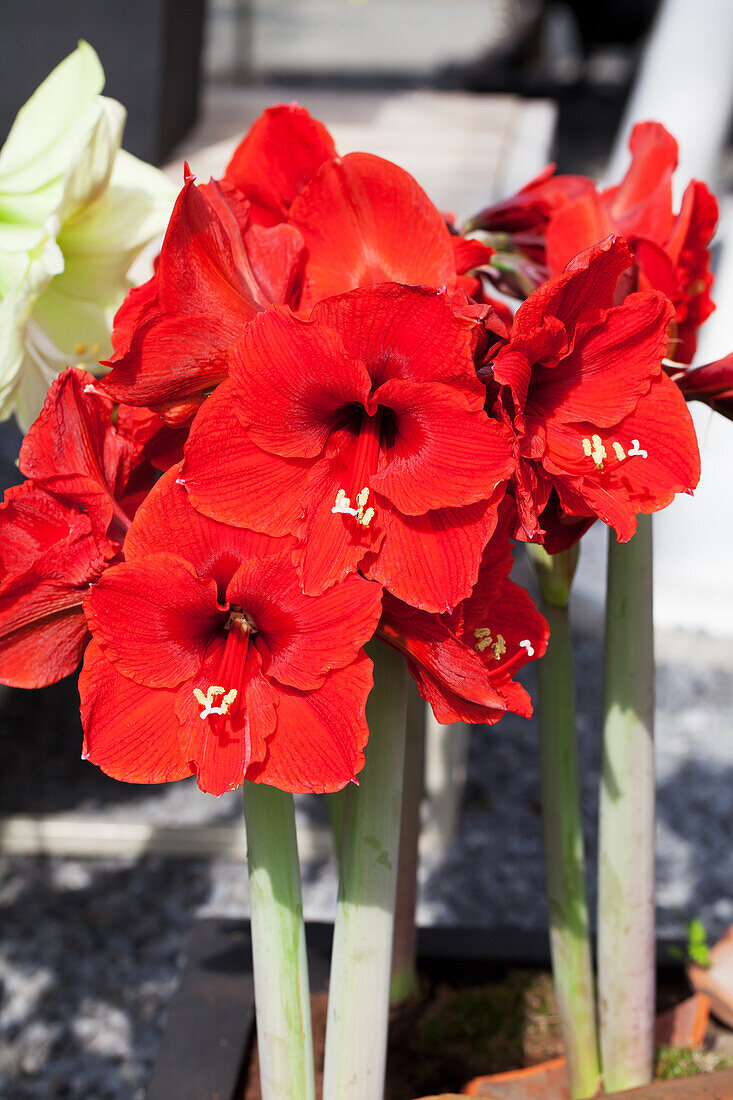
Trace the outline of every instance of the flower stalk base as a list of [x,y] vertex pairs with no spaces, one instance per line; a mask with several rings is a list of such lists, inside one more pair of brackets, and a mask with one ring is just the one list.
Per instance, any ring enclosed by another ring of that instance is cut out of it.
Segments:
[[367,700],[367,717],[370,731],[365,766],[359,776],[359,786],[350,787],[344,811],[339,892],[331,965],[324,1072],[324,1100],[382,1100],[384,1089],[394,914],[396,892],[406,723],[407,675],[404,657],[377,640],[365,647],[374,662],[374,686]]
[[293,796],[270,786],[244,781],[244,802],[248,852],[253,960],[257,1030],[262,1100],[315,1100],[315,1091],[309,984]]
[[568,606],[572,578],[577,558],[576,548],[550,556],[540,547],[530,548],[543,593],[542,610],[550,625],[550,641],[544,659],[538,663],[540,758],[547,887],[553,977],[566,1056],[571,1096],[576,1100],[596,1095],[600,1079],[594,984],[590,940],[580,794],[572,650]]
[[603,748],[599,820],[599,892],[598,963],[600,1035],[606,1089],[610,1092],[633,1088],[650,1082],[653,1072],[655,981],[655,946],[654,873],[655,802],[653,745],[654,683],[652,569],[652,524],[650,516],[640,516],[636,536],[626,544],[618,544],[609,532]]

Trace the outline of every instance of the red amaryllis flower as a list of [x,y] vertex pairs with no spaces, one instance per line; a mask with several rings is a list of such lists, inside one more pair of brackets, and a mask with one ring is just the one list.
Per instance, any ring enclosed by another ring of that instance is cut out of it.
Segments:
[[357,568],[411,605],[442,613],[468,594],[476,580],[483,547],[495,527],[497,506],[512,468],[508,431],[483,414],[484,390],[477,379],[472,354],[473,324],[455,316],[442,297],[429,290],[384,284],[320,302],[306,322],[281,309],[270,310],[250,326],[234,357],[231,379],[199,410],[185,451],[184,478],[193,504],[210,516],[277,535],[293,533],[300,543],[296,555],[305,592],[316,594]]
[[431,705],[437,720],[443,723],[460,722],[494,724],[507,710],[530,718],[532,711],[531,701],[525,689],[511,678],[524,664],[543,655],[549,638],[549,628],[545,619],[536,609],[528,593],[508,578],[513,563],[511,549],[507,534],[508,524],[504,521],[485,549],[477,583],[470,597],[449,614],[434,615],[409,607],[385,593],[383,614],[379,629],[379,637],[406,655],[408,668],[421,694]]
[[153,279],[130,294],[116,315],[113,336],[115,351],[108,364],[113,368],[103,385],[114,400],[155,409],[174,427],[187,422],[203,399],[227,374],[229,352],[253,317],[271,303],[298,302],[304,244],[296,230],[283,224],[268,229],[250,221],[250,206],[232,186],[214,181],[198,188],[187,169],[184,185],[174,208]]
[[661,293],[631,294],[619,306],[611,307],[616,282],[629,263],[629,251],[619,238],[611,238],[576,258],[564,273],[535,291],[518,309],[510,341],[480,373],[487,380],[498,407],[510,410],[517,437],[515,495],[519,520],[517,537],[533,541],[541,536],[539,517],[554,488],[562,510],[575,517],[598,517],[615,529],[620,542],[634,534],[637,513],[655,512],[669,503],[676,492],[691,492],[699,479],[699,455],[693,426],[681,395],[661,369],[671,308]]
[[371,686],[371,663],[360,648],[373,634],[381,612],[380,586],[353,575],[316,598],[302,594],[290,556],[291,540],[274,539],[213,521],[193,511],[179,482],[180,468],[174,467],[163,476],[139,510],[125,544],[125,562],[107,570],[85,599],[85,608],[92,634],[80,679],[86,757],[117,779],[139,782],[160,782],[197,772],[200,788],[218,795],[240,784],[245,777],[292,791],[330,791],[343,787],[361,769],[367,732],[363,706]]
[[634,270],[623,289],[661,290],[675,306],[671,355],[678,362],[689,363],[694,355],[697,329],[714,309],[710,294],[712,279],[708,246],[714,233],[718,214],[716,200],[703,183],[692,180],[685,191],[679,213],[673,213],[672,179],[678,158],[678,144],[660,123],[646,122],[635,126],[630,139],[631,165],[621,184],[599,193],[593,189],[555,213],[546,228],[547,260],[550,275],[559,274],[573,256],[612,233],[622,234],[629,243],[634,261]]
[[135,439],[111,423],[112,404],[84,370],[68,369],[53,382],[42,411],[26,437],[20,452],[20,469],[33,480],[8,491],[0,510],[0,682],[23,687],[47,686],[74,671],[89,636],[81,603],[87,589],[120,556],[122,541],[138,504],[152,483],[155,474]]
[[116,552],[115,544],[95,536],[89,516],[59,500],[31,482],[8,489],[0,509],[0,682],[16,687],[31,688],[47,686],[72,673],[80,660],[89,636],[81,602],[91,583],[97,580]]
[[548,164],[538,175],[510,198],[488,206],[469,220],[466,230],[478,229],[492,232],[523,233],[543,230],[552,217],[562,208],[587,193],[594,191],[594,185],[588,177],[569,175],[554,175],[555,164]]

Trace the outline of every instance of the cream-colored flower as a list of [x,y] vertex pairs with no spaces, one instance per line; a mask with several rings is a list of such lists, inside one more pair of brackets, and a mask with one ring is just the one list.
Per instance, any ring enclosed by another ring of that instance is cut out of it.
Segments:
[[119,149],[127,112],[117,101],[101,96],[105,75],[94,49],[84,42],[49,75],[20,111],[0,153],[0,420],[13,413],[25,431],[40,411],[48,386],[58,372],[69,365],[83,365],[95,370],[99,359],[109,354],[112,319],[130,284],[126,274],[141,249],[164,230],[176,194],[161,172]]

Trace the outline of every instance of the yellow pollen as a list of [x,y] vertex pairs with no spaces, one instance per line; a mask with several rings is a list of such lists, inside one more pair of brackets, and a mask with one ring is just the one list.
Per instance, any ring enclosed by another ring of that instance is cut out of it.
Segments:
[[83,342],[76,342],[74,346],[74,350],[76,354],[82,357],[86,355],[88,348],[87,344]]
[[623,448],[620,443],[614,441],[613,445],[613,449],[617,459],[620,461],[624,460],[626,456]]
[[607,456],[607,452],[599,435],[593,434],[590,439],[586,437],[582,441],[583,451],[586,457],[591,457],[597,469],[602,472],[603,466],[603,461]]
[[353,516],[361,526],[368,527],[375,515],[374,507],[365,508],[369,495],[369,488],[365,487],[357,493],[355,500],[356,508],[352,507],[350,499],[342,488],[337,491],[335,503],[331,510],[332,514],[347,514]]
[[490,628],[482,627],[474,630],[475,644],[475,650],[480,653],[494,644],[492,634]]
[[492,647],[492,652],[495,660],[499,661],[504,653],[506,653],[507,647],[504,637],[498,633],[496,641]]
[[[194,697],[203,709],[200,715],[202,720],[211,715],[226,715],[237,696],[237,689],[232,689],[225,694],[225,689],[220,686],[209,686],[205,695],[200,688],[193,688]],[[214,699],[218,696],[223,696],[220,705],[214,706]]]

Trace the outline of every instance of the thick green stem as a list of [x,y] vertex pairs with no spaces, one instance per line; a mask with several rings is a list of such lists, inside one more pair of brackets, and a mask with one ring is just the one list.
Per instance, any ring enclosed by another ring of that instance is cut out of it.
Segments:
[[654,678],[651,516],[639,516],[636,536],[626,544],[618,544],[609,531],[606,628],[604,721],[599,828],[599,907],[598,926],[599,1010],[604,1078],[607,1091],[627,1089],[650,1082],[653,1070],[655,983],[655,806],[653,730],[654,710]]
[[551,634],[547,652],[538,665],[539,697],[538,711],[542,799],[551,950],[554,983],[566,1055],[571,1096],[575,1099],[595,1096],[600,1080],[595,998],[590,939],[580,792],[572,650],[568,608],[571,583],[577,557],[575,548],[550,557],[539,547],[531,548],[543,594],[543,612],[549,621]]
[[244,800],[248,855],[257,1031],[262,1100],[314,1100],[315,1093],[309,986],[293,796],[269,786],[244,781]]
[[407,675],[404,657],[376,639],[366,648],[374,662],[374,685],[367,702],[369,733],[365,766],[359,776],[360,785],[349,788],[344,814],[339,893],[331,964],[324,1072],[324,1100],[382,1100],[384,1089],[391,963],[405,742]]
[[416,964],[416,927],[415,920],[419,856],[420,812],[424,782],[425,706],[412,677],[408,684],[407,713],[404,776],[401,819],[390,997],[391,1003],[395,1004],[415,994],[419,988]]

